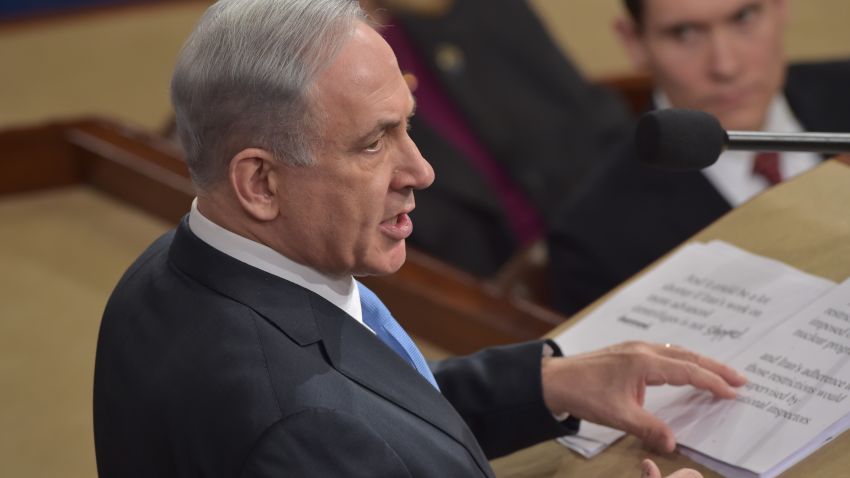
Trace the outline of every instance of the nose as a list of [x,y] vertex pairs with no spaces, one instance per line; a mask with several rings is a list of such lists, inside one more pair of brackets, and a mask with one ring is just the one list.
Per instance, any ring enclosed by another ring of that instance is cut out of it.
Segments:
[[718,81],[729,81],[735,79],[741,71],[742,63],[739,58],[738,46],[735,44],[735,40],[729,33],[720,31],[711,36],[709,51],[710,59],[709,63],[711,76]]
[[433,182],[435,178],[435,174],[433,169],[426,159],[422,156],[417,147],[410,137],[405,134],[399,158],[399,164],[393,177],[391,187],[396,190],[409,189],[419,190],[429,187]]

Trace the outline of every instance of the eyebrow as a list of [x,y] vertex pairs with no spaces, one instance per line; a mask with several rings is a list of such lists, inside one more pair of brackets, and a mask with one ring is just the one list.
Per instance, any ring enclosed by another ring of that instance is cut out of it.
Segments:
[[[360,136],[358,140],[358,144],[368,141],[379,133],[388,129],[395,128],[401,125],[402,120],[390,119],[378,120],[378,123],[368,132]],[[405,119],[408,121],[415,115],[417,107],[416,99],[411,94],[411,98],[413,105],[411,111]]]
[[[686,19],[677,21],[673,21],[668,24],[659,26],[659,31],[668,34],[674,33],[683,28],[694,28],[700,30],[707,29],[710,23]],[[732,13],[725,17],[723,21],[732,21],[744,13],[750,11],[759,12],[763,7],[763,3],[758,0],[754,0],[747,3],[738,8]]]
[[757,13],[765,8],[762,2],[755,0],[744,5],[726,19],[729,21],[734,21],[743,14],[749,12],[753,12]]

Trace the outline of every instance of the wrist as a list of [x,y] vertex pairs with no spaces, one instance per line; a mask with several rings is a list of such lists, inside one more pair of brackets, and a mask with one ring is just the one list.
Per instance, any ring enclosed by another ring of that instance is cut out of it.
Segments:
[[558,375],[556,371],[559,359],[545,356],[541,360],[541,376],[542,392],[544,403],[550,412],[558,421],[562,421],[569,416],[569,412],[563,408],[557,399],[557,393],[554,391],[558,388],[556,380]]

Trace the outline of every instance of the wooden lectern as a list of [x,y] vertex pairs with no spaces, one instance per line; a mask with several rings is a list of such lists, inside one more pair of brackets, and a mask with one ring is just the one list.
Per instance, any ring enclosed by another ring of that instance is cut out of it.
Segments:
[[[10,198],[20,193],[78,185],[107,195],[172,224],[187,211],[193,192],[178,151],[160,138],[111,122],[99,120],[80,120],[0,133],[0,198]],[[691,239],[698,241],[721,239],[758,254],[773,257],[800,269],[838,281],[850,276],[850,160],[833,160],[804,175],[775,188],[734,211]],[[509,298],[489,284],[477,280],[415,252],[400,273],[370,282],[413,333],[425,336],[450,351],[460,354],[483,346],[536,338],[562,323],[565,318],[533,304]],[[626,438],[594,459],[586,460],[551,441],[493,462],[498,476],[552,477],[557,476],[638,476],[640,459],[651,455],[666,473],[686,465],[700,469],[708,476],[717,476],[679,456],[653,456],[634,439]],[[839,438],[787,472],[787,476],[840,476],[850,469],[850,457],[844,452],[850,445],[850,434]],[[94,313],[87,323],[66,324],[75,330],[91,326],[87,348],[81,349],[85,380],[90,376],[97,319]],[[54,405],[48,412],[41,408],[38,414],[61,419],[75,411]],[[90,418],[83,418],[80,427],[65,427],[77,442],[80,433],[89,434]],[[57,325],[46,317],[31,325],[41,333]],[[23,397],[18,400],[22,414],[35,413],[25,406],[33,397]],[[44,435],[57,436],[54,420],[44,424]],[[22,427],[35,437],[36,427],[28,418]],[[86,469],[93,468],[93,454],[87,452]],[[84,218],[92,222],[103,218],[91,216],[98,211],[90,211]],[[50,361],[44,367],[54,371],[57,365]],[[560,325],[548,334],[555,335],[564,327]],[[67,254],[60,254],[63,260],[74,260]],[[67,464],[55,464],[53,469],[61,469]],[[125,238],[134,231],[121,231]],[[65,238],[47,237],[47,242]],[[86,404],[91,398],[77,397]],[[576,317],[585,316],[592,306]]]
[[[850,277],[850,157],[841,157],[826,162],[817,168],[773,188],[731,212],[692,238],[689,242],[725,241],[756,254],[774,258],[801,270],[839,282]],[[651,453],[633,437],[626,437],[593,459],[587,460],[554,442],[545,443],[494,461],[493,465],[498,476],[529,477],[639,477],[638,464],[648,456],[655,460],[666,474],[683,467],[695,468],[708,477],[720,476],[678,454],[666,456]],[[848,476],[850,468],[850,433],[845,433],[784,473],[782,477]],[[617,288],[580,313],[571,321],[555,329],[546,336],[552,337],[571,326],[616,292]]]

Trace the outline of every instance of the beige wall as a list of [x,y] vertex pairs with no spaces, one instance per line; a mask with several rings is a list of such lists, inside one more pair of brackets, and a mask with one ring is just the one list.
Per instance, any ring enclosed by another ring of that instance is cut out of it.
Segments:
[[195,3],[119,9],[116,13],[75,16],[65,20],[51,20],[0,29],[0,57],[4,65],[0,77],[0,126],[43,121],[47,119],[97,114],[115,117],[150,128],[160,128],[169,116],[168,82],[179,48],[208,3]]
[[[78,16],[63,20],[0,28],[0,58],[3,62],[3,72],[0,76],[0,126],[44,121],[48,119],[98,114],[119,118],[152,129],[160,129],[169,117],[168,80],[179,47],[208,2],[199,2],[124,9],[109,15]],[[556,39],[564,44],[580,66],[591,76],[623,73],[630,69],[611,31],[611,21],[620,11],[620,0],[530,0],[544,18]],[[790,55],[794,59],[850,56],[850,31],[845,24],[850,15],[850,3],[846,0],[798,0],[792,3],[794,18],[788,36]]]

